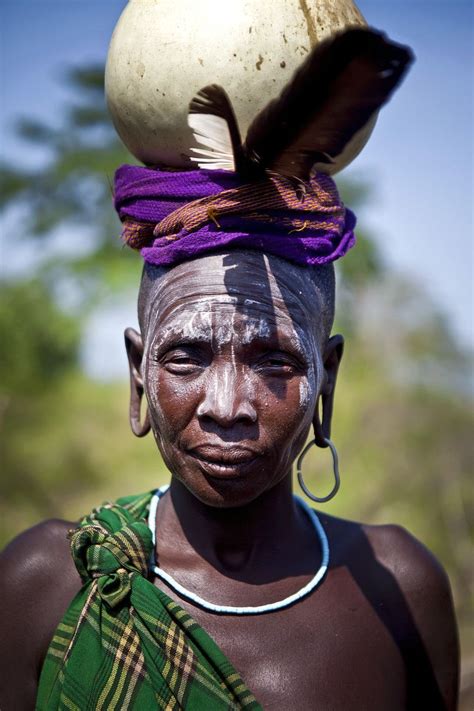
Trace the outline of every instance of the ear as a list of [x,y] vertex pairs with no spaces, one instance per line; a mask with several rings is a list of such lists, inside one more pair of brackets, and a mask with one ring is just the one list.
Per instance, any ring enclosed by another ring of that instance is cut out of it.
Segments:
[[130,379],[130,395],[129,418],[131,428],[133,433],[138,437],[144,437],[150,430],[150,424],[149,420],[148,409],[146,409],[143,424],[140,417],[141,405],[144,392],[141,370],[143,354],[143,343],[140,334],[132,328],[127,328],[124,333],[125,343],[129,365]]
[[[317,401],[313,421],[313,423],[316,445],[323,448],[327,446],[326,439],[330,439],[331,427],[336,381],[340,363],[342,358],[344,346],[344,338],[340,335],[334,335],[328,341],[323,356],[323,363],[324,369],[323,380],[320,392]],[[320,401],[322,411],[320,416]]]

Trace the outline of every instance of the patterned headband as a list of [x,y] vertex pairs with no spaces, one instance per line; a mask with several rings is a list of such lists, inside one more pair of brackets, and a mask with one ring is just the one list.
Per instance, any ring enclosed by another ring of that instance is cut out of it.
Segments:
[[313,173],[308,183],[298,185],[280,175],[272,174],[256,183],[244,184],[235,172],[220,170],[202,170],[173,172],[135,166],[123,165],[117,171],[115,177],[115,207],[123,224],[122,238],[131,248],[138,249],[146,262],[156,265],[172,265],[209,253],[224,249],[252,249],[277,256],[302,265],[314,265],[332,262],[343,256],[355,243],[354,229],[356,218],[342,203],[333,180],[325,174]]

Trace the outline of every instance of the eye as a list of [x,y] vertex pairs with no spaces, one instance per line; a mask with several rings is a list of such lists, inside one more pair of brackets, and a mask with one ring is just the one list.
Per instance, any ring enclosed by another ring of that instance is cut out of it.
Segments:
[[305,369],[304,365],[288,354],[282,353],[269,353],[260,358],[255,365],[255,369],[263,375],[267,375],[271,377],[291,377],[295,375],[303,373]]
[[168,372],[178,375],[187,375],[199,372],[208,365],[206,356],[197,348],[180,348],[182,347],[169,350],[156,359]]

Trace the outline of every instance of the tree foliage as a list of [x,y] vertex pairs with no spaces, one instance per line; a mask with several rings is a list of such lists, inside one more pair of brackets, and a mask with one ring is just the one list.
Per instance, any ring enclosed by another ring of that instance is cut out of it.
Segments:
[[70,69],[64,78],[73,97],[64,108],[62,119],[58,127],[30,118],[20,118],[17,124],[17,133],[24,141],[40,146],[47,156],[45,163],[35,168],[20,167],[3,162],[0,166],[0,207],[7,208],[13,206],[23,208],[21,213],[24,217],[18,239],[31,240],[33,249],[38,249],[56,229],[80,228],[91,237],[88,241],[90,248],[85,254],[80,249],[59,261],[50,253],[42,267],[41,278],[48,283],[52,270],[57,279],[58,269],[65,278],[80,280],[84,273],[88,274],[87,287],[82,289],[84,296],[91,301],[107,287],[114,288],[118,285],[129,285],[136,279],[139,267],[129,250],[123,250],[119,239],[120,227],[112,206],[114,170],[123,162],[134,162],[117,137],[107,114],[104,98],[102,65]]
[[0,391],[4,397],[33,396],[50,387],[54,387],[55,382],[76,366],[80,335],[78,319],[66,315],[57,305],[51,297],[43,283],[37,280],[0,284],[0,330],[2,346],[0,353]]

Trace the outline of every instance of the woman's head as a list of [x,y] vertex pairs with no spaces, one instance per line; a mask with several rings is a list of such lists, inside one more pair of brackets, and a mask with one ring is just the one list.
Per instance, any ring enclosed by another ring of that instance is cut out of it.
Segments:
[[[135,409],[142,390],[146,393],[152,429],[167,466],[201,501],[216,506],[241,505],[254,499],[289,474],[292,462],[303,445],[311,425],[315,422],[319,438],[329,434],[331,402],[342,346],[341,337],[329,339],[334,313],[334,275],[332,265],[310,268],[299,267],[279,258],[251,251],[206,255],[168,270],[145,265],[139,297],[140,336],[129,329],[126,335],[132,375],[132,398]],[[326,399],[326,417],[321,427],[316,411],[319,395]]]

